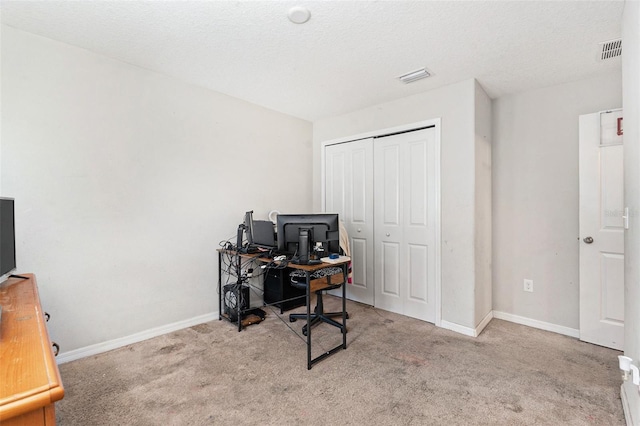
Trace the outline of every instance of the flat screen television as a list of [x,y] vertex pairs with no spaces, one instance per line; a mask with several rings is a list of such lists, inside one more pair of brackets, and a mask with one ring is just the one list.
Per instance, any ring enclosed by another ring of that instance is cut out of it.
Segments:
[[339,219],[338,214],[326,213],[318,214],[279,214],[277,217],[277,231],[278,251],[282,253],[294,255],[293,261],[302,264],[309,264],[310,256],[317,242],[321,243],[323,251],[326,256],[333,253],[338,253],[340,249],[339,240]]
[[0,277],[4,276],[12,271],[16,268],[15,231],[15,216],[14,199],[0,197]]

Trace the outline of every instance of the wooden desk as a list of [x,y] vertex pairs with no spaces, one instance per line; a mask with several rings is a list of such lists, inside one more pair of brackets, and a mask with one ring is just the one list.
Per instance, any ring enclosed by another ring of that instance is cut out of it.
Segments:
[[[348,272],[348,265],[350,259],[335,263],[324,263],[313,265],[303,265],[288,263],[287,267],[304,271],[306,275],[306,298],[307,334],[306,338],[307,348],[307,366],[310,370],[312,365],[318,362],[341,349],[346,349],[346,335],[347,331],[346,324],[347,317],[346,308],[346,287]],[[310,324],[311,314],[311,294],[317,291],[339,283],[342,282],[342,326],[341,331],[343,336],[343,340],[341,344],[327,351],[315,358],[311,358],[311,328]],[[223,253],[239,256],[242,258],[249,259],[264,263],[271,263],[272,259],[259,257],[259,253],[245,254],[218,248],[218,296],[220,319],[222,319],[222,271],[221,266]],[[335,266],[342,268],[342,277],[335,275],[311,280],[311,274],[317,270]],[[242,327],[240,316],[238,314],[238,331],[241,331]],[[275,262],[277,265],[281,262]]]
[[55,425],[55,414],[54,403],[64,397],[64,391],[45,323],[44,313],[40,304],[35,275],[25,274],[28,279],[10,278],[0,285],[0,304],[2,308],[2,318],[0,326],[0,362],[2,366],[0,370],[0,424],[4,426],[27,425]]

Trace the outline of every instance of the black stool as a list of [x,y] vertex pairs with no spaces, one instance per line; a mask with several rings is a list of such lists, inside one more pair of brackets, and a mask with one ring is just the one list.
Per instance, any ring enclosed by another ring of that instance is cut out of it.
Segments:
[[[342,317],[343,312],[324,312],[323,301],[323,292],[339,288],[342,285],[346,285],[342,268],[338,267],[328,267],[313,272],[310,276],[310,281],[327,277],[327,285],[316,291],[317,301],[316,307],[310,317],[311,319],[309,325],[312,326],[320,322],[324,322],[333,326],[337,327],[346,333],[346,330],[342,324],[332,319],[332,317]],[[291,285],[296,288],[306,290],[307,286],[305,271],[299,270],[295,270],[290,273]],[[306,313],[298,314],[289,314],[289,321],[294,322],[298,319],[307,319]],[[339,273],[342,277],[342,282],[335,284],[330,284],[330,277]],[[307,333],[307,324],[302,328],[302,332],[306,337]],[[349,318],[348,312],[345,318]]]

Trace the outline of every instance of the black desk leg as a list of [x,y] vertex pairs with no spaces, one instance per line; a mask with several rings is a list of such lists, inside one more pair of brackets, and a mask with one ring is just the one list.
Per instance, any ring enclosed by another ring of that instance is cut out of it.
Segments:
[[238,332],[242,331],[242,323],[241,319],[242,305],[241,300],[242,282],[239,277],[238,282],[238,283],[236,287],[236,296],[237,316],[238,328]]
[[308,370],[310,370],[312,365],[311,350],[311,310],[310,303],[311,305],[310,294],[310,272],[305,270],[306,276],[306,295],[307,317],[306,327],[307,333],[307,350]]
[[344,278],[342,288],[342,321],[343,345],[343,349],[347,349],[347,342],[346,338],[347,334],[347,327],[346,320],[347,322],[346,303],[346,288],[348,281],[348,262],[342,265]]
[[218,296],[219,316],[219,320],[222,320],[222,300],[221,302],[222,294],[222,278],[221,274],[222,270],[221,266],[222,262],[222,252],[218,251]]
[[238,332],[242,331],[241,311],[242,311],[241,295],[242,289],[241,266],[241,258],[240,253],[237,253],[236,260],[236,275],[237,279],[236,292],[237,321],[238,321]]

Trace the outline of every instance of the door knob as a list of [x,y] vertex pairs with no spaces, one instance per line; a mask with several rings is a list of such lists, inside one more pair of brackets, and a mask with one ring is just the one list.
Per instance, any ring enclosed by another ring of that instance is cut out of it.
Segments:
[[584,238],[583,241],[588,244],[590,244],[594,242],[593,238],[589,236],[589,237]]
[[390,233],[386,233],[386,236],[389,237],[390,235]]
[[361,228],[358,228],[357,231],[358,232],[360,233],[361,232]]

